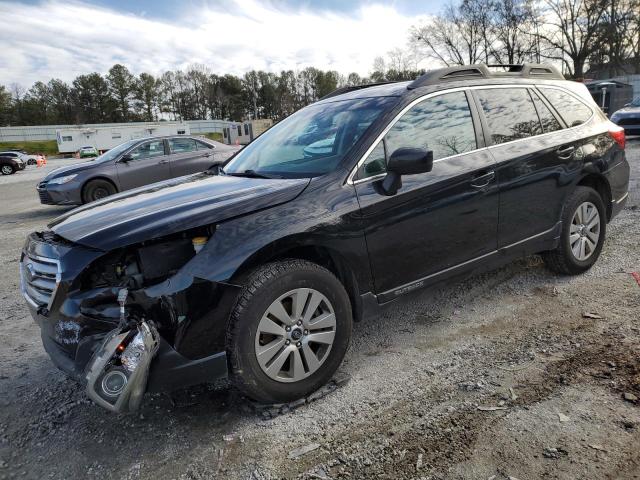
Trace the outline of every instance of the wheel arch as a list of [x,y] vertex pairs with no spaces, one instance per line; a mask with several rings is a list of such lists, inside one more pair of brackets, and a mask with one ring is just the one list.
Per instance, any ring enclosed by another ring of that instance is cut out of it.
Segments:
[[608,223],[612,217],[612,197],[611,188],[608,181],[604,176],[593,173],[587,173],[579,180],[576,186],[582,186],[589,187],[597,191],[601,197],[605,206],[607,218]]
[[298,244],[277,245],[272,244],[264,247],[247,259],[236,271],[232,277],[232,282],[241,282],[255,268],[266,263],[288,259],[296,259],[305,260],[320,265],[334,274],[344,287],[351,303],[354,321],[360,321],[363,316],[363,307],[357,278],[347,259],[337,250],[325,246],[308,244],[304,245]]

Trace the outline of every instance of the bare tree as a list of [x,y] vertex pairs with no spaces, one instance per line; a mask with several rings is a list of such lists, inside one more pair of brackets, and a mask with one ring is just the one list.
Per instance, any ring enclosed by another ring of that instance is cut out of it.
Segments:
[[534,33],[539,29],[535,22],[534,6],[531,0],[504,0],[493,4],[491,20],[491,26],[495,40],[491,45],[491,54],[497,63],[517,64],[534,59],[540,61],[536,57],[537,49],[537,37]]
[[410,31],[410,40],[423,48],[427,57],[433,58],[447,65],[460,65],[477,63],[481,61],[489,62],[490,47],[492,42],[489,14],[492,0],[463,0],[460,5],[450,4],[446,6],[444,12],[422,26],[413,27]]
[[582,79],[588,58],[601,47],[599,43],[602,34],[601,21],[608,5],[608,0],[544,0],[544,6],[542,14],[545,19],[545,23],[538,34],[545,47],[543,54],[546,58],[562,62],[567,69],[569,76]]
[[629,62],[633,62],[637,49],[637,45],[640,40],[640,0],[609,0],[609,5],[605,10],[600,24],[602,41],[599,48],[593,53],[589,60],[591,64],[608,65],[608,75],[613,76],[626,72],[624,68]]

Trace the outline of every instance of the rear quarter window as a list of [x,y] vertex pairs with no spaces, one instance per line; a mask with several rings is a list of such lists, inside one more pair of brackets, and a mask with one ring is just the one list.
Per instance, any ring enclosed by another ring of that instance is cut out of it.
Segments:
[[586,122],[592,115],[592,111],[589,107],[572,95],[565,91],[554,88],[540,87],[540,90],[566,123],[570,127],[578,126]]

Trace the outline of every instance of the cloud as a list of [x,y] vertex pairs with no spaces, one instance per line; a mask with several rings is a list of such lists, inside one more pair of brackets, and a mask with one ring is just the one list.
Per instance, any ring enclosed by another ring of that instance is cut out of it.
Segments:
[[0,32],[0,84],[18,83],[26,87],[37,81],[58,78],[68,81],[80,74],[96,71],[104,74],[115,63],[122,63],[135,73],[148,72],[155,75],[167,70],[184,68],[192,64],[204,64],[217,74],[241,74],[252,69],[279,71],[283,69],[300,69],[310,66],[347,73],[355,71],[363,75],[370,73],[374,57],[406,44],[408,28],[424,19],[413,15],[403,15],[395,7],[378,4],[364,4],[347,13],[314,10],[309,7],[294,9],[254,0],[226,0],[223,5],[198,6],[188,3],[176,4],[176,15],[169,20],[136,15],[83,3],[54,0],[38,4],[23,4],[12,2],[0,2],[0,16],[3,26]]

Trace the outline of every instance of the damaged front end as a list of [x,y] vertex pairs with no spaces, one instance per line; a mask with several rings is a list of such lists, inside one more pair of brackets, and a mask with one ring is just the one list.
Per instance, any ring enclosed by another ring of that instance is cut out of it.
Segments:
[[143,320],[135,326],[125,325],[112,331],[97,350],[87,367],[86,379],[88,396],[97,404],[117,413],[135,412],[139,407],[147,387],[148,376],[151,363],[159,348],[159,335],[153,324]]
[[212,228],[203,228],[106,252],[70,242],[50,232],[34,233],[27,239],[20,263],[21,287],[32,315],[40,326],[44,347],[56,365],[71,376],[86,384],[88,395],[98,404],[115,412],[129,412],[137,409],[146,391],[166,391],[198,383],[213,381],[226,376],[225,334],[228,317],[238,291],[237,286],[208,280],[193,273],[202,269],[203,258],[198,254],[214,232]]

